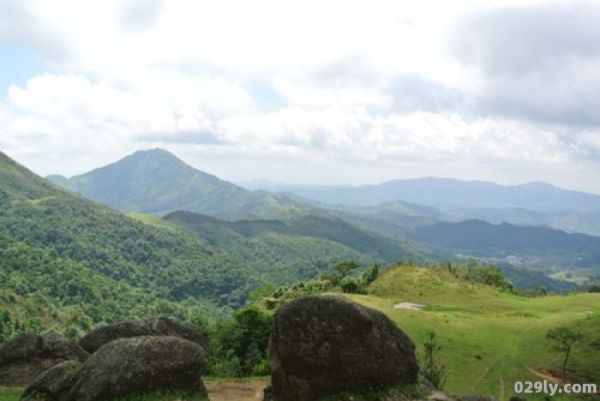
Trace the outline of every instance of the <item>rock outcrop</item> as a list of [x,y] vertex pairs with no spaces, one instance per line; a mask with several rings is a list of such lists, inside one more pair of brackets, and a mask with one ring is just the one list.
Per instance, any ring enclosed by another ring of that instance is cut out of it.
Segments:
[[178,337],[168,336],[143,336],[133,338],[119,339],[102,346],[86,361],[78,372],[66,401],[92,401],[134,393],[157,390],[177,390],[207,394],[200,376],[205,364],[206,352],[199,344]]
[[415,355],[415,346],[408,336],[394,325],[383,313],[360,305],[346,298],[330,296],[319,296],[297,299],[281,307],[276,314],[269,345],[269,355],[272,371],[272,397],[280,401],[307,401],[344,391],[359,391],[394,385],[406,385],[416,383],[418,371]]
[[21,399],[23,401],[67,401],[69,391],[75,382],[81,363],[71,360],[69,360],[53,366],[38,376],[34,380],[25,390]]
[[105,326],[95,329],[90,332],[80,340],[80,346],[92,354],[101,347],[106,344],[117,339],[144,336],[173,336],[182,338],[198,344],[206,349],[205,342],[203,338],[192,328],[176,321],[165,317],[156,317],[141,321],[123,322]]
[[29,334],[25,333],[16,337],[0,347],[0,385],[18,387],[27,385],[36,377],[47,369],[64,361],[71,360],[82,362],[86,360],[89,354],[80,347],[77,343],[55,333],[50,333],[42,335]]

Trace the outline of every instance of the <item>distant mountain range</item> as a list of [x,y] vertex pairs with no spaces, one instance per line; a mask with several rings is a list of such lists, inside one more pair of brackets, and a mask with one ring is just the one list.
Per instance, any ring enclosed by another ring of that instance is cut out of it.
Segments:
[[[337,260],[352,259],[365,264],[378,262],[385,264],[408,259],[421,260],[473,257],[501,265],[516,278],[520,273],[509,267],[531,268],[548,273],[570,271],[585,275],[600,273],[599,238],[551,229],[549,223],[577,231],[583,227],[600,229],[584,217],[600,216],[600,196],[565,190],[542,183],[506,186],[485,182],[430,178],[392,181],[378,185],[354,187],[309,187],[287,186],[258,182],[253,185],[289,192],[270,193],[264,190],[248,190],[191,167],[167,151],[155,149],[135,153],[107,166],[73,178],[50,177],[55,183],[124,212],[151,213],[156,216],[151,224],[182,228],[237,261],[244,261],[259,281],[287,282],[290,278],[305,279],[325,270]],[[527,283],[536,281],[535,275]]]
[[172,154],[162,149],[139,151],[116,162],[70,179],[55,175],[46,177],[56,183],[89,198],[123,212],[139,212],[157,214],[164,214],[178,210],[186,210],[204,214],[233,219],[257,217],[269,217],[295,215],[309,206],[295,201],[284,195],[277,195],[262,191],[250,191],[189,166]]
[[547,212],[600,210],[600,196],[581,192],[562,189],[542,182],[534,182],[520,185],[506,186],[484,181],[465,181],[447,178],[429,178],[423,178],[388,181],[377,185],[347,186],[299,186],[269,183],[262,181],[246,184],[250,187],[259,188],[271,191],[289,192],[310,199],[329,204],[364,206],[376,206],[388,202],[401,200],[407,202],[439,208],[443,210],[462,208],[478,208],[507,209],[520,208]]
[[[586,193],[562,189],[545,183],[537,182],[521,185],[505,186],[489,182],[477,181],[466,181],[442,178],[422,178],[420,179],[395,180],[376,185],[351,186],[299,186],[271,183],[267,181],[258,181],[245,184],[248,188],[257,188],[284,193],[296,196],[298,200],[303,198],[330,208],[346,210],[350,207],[363,209],[359,214],[365,216],[365,210],[371,210],[369,217],[373,220],[373,211],[378,210],[379,215],[383,210],[392,211],[398,207],[391,205],[400,203],[413,209],[420,205],[419,219],[412,218],[410,224],[419,224],[419,220],[426,222],[431,220],[444,221],[459,221],[467,219],[479,219],[494,223],[505,222],[522,225],[544,225],[572,232],[579,232],[600,236],[600,196]],[[429,212],[423,211],[423,207],[429,207]]]
[[582,234],[569,234],[563,231],[542,227],[518,226],[506,223],[495,225],[479,220],[469,220],[456,223],[444,222],[417,228],[409,235],[415,240],[452,253],[498,260],[516,265],[521,264],[547,271],[575,268],[589,269],[596,274],[600,274],[600,238]]

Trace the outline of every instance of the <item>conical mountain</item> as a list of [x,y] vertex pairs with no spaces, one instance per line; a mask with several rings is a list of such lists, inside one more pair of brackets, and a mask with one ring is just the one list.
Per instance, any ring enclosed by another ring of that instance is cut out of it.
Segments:
[[76,176],[66,182],[62,179],[55,182],[94,200],[124,212],[138,212],[162,214],[177,210],[185,210],[203,214],[228,218],[271,217],[292,214],[302,210],[305,206],[288,198],[263,191],[250,191],[220,179],[215,176],[193,168],[166,150],[153,149],[151,150],[139,151],[116,162],[82,175]]

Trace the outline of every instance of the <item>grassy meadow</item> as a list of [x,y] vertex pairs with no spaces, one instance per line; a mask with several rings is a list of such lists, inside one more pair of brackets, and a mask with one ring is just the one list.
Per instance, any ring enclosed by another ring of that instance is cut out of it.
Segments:
[[[361,304],[381,310],[411,337],[420,351],[426,332],[435,331],[441,347],[440,360],[447,367],[448,375],[445,389],[451,392],[466,394],[490,394],[502,400],[508,400],[513,393],[514,381],[543,380],[539,375],[548,369],[559,370],[562,360],[561,354],[553,350],[545,335],[549,329],[559,326],[566,326],[584,333],[584,341],[575,345],[570,365],[571,375],[576,381],[600,384],[600,352],[592,344],[600,339],[600,294],[581,293],[561,296],[523,297],[488,286],[459,280],[442,268],[430,269],[402,266],[384,273],[370,286],[368,295],[352,295],[353,299]],[[393,308],[400,302],[412,302],[427,305],[422,311]],[[554,399],[556,400],[573,400],[572,396]],[[544,399],[527,394],[526,399]]]

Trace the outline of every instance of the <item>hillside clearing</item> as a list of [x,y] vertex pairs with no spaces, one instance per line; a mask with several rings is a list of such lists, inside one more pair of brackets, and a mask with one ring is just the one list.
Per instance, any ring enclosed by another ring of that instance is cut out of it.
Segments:
[[427,306],[425,305],[416,303],[408,302],[402,302],[394,305],[393,308],[396,309],[414,310],[418,311],[422,310]]
[[[591,343],[600,338],[600,294],[583,293],[560,296],[529,298],[498,290],[493,287],[457,279],[449,272],[441,268],[421,268],[410,266],[400,266],[381,275],[370,287],[368,295],[352,295],[351,298],[360,303],[381,310],[412,338],[419,350],[427,332],[436,331],[442,347],[440,360],[448,369],[447,391],[463,394],[489,394],[498,397],[504,393],[508,399],[513,393],[514,381],[540,380],[528,367],[536,372],[559,367],[558,356],[545,338],[547,331],[554,327],[567,325],[584,333],[586,340],[575,347],[571,366],[573,380],[596,383],[600,382],[600,374],[597,369],[600,364],[600,355]],[[419,311],[394,307],[406,299],[429,306]]]

